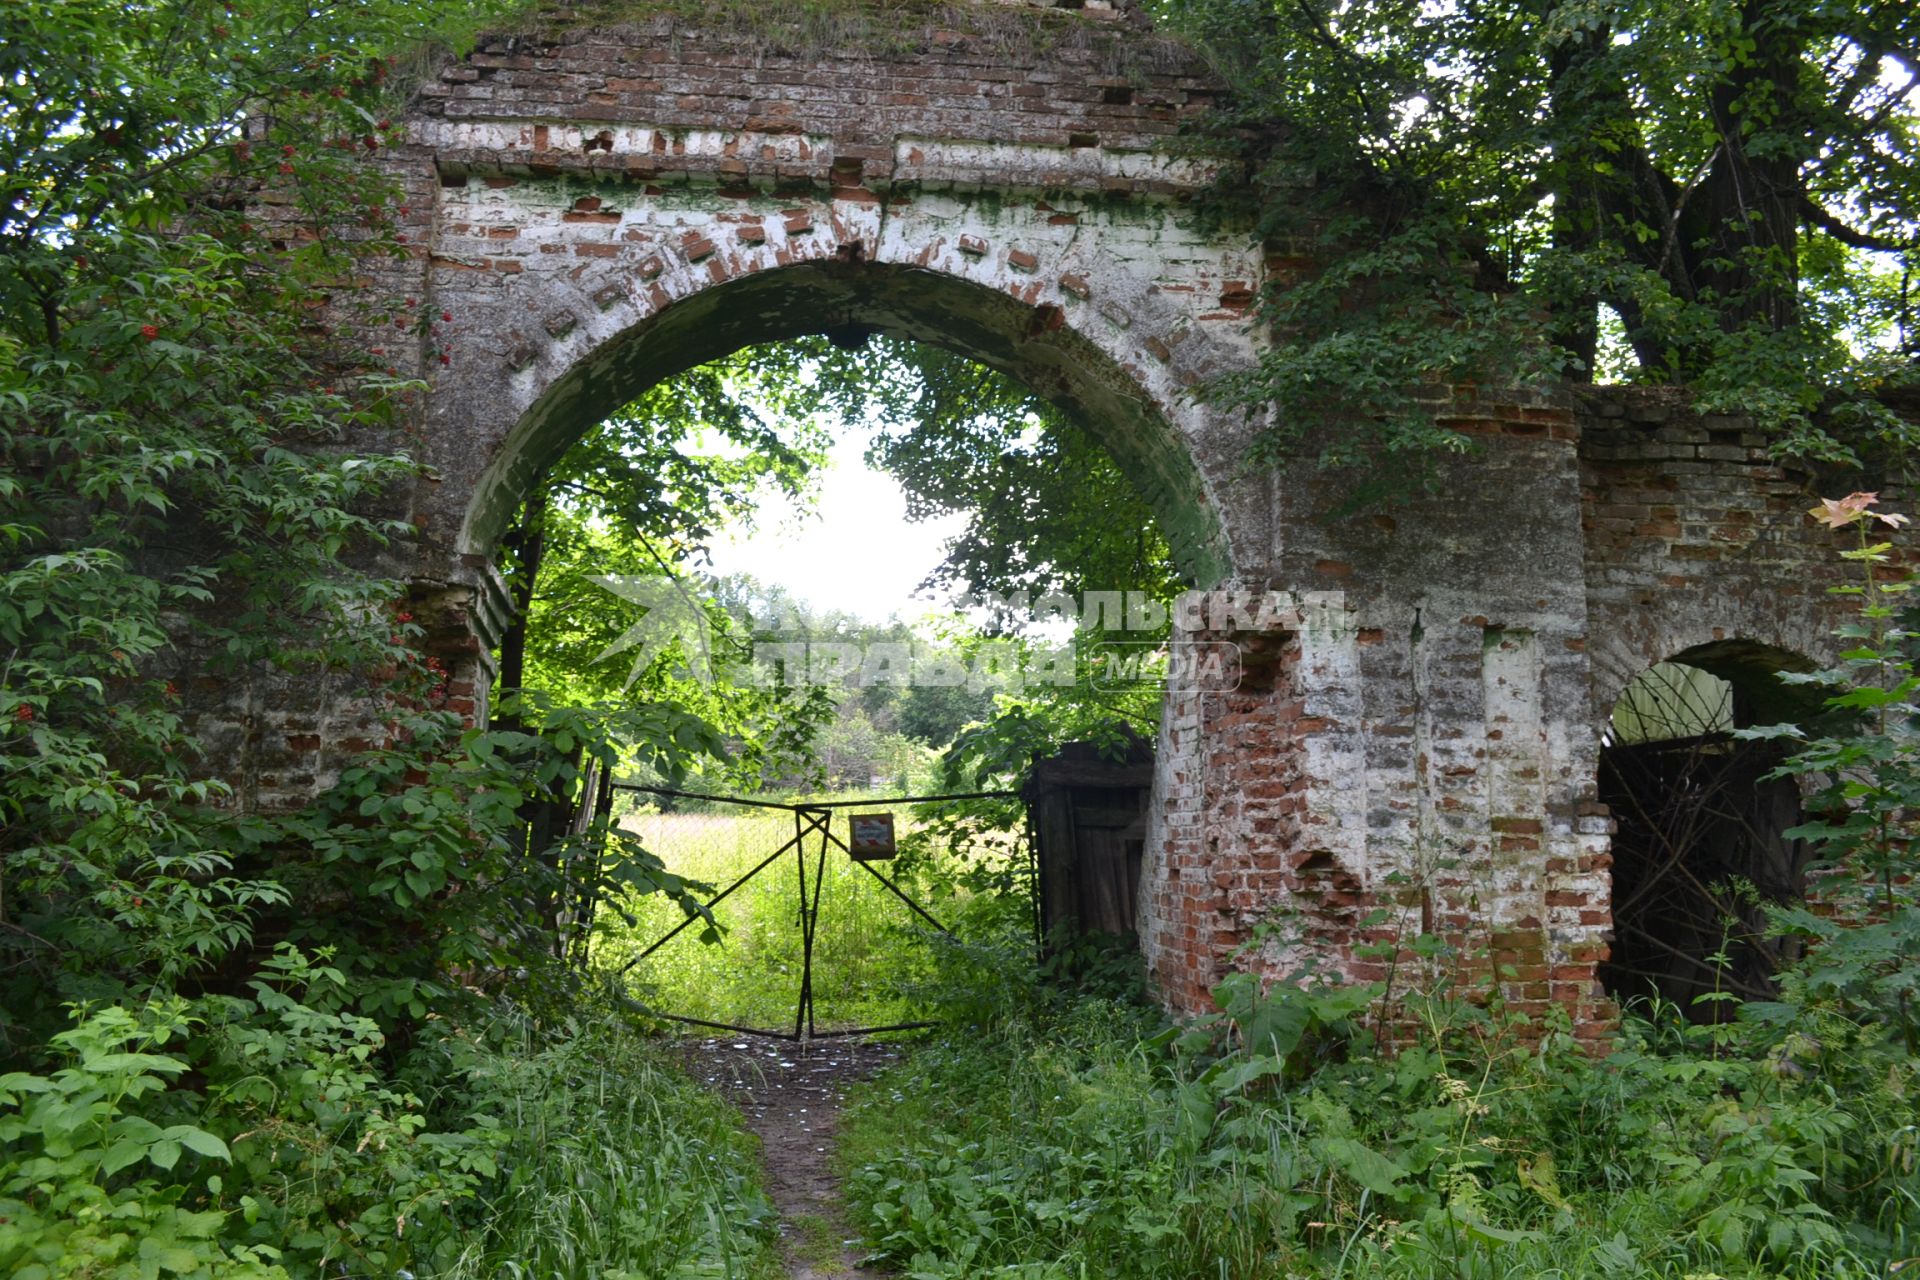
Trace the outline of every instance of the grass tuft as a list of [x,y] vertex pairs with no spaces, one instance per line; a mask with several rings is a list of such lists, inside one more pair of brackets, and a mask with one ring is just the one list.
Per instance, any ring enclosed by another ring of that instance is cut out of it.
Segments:
[[503,1176],[488,1196],[484,1218],[487,1228],[437,1280],[766,1280],[784,1274],[777,1259],[775,1210],[758,1185],[757,1144],[742,1130],[738,1111],[672,1066],[660,1046],[618,1022],[580,1027],[555,1045],[481,1056],[472,1070],[475,1099],[512,1132],[512,1146],[498,1157]]

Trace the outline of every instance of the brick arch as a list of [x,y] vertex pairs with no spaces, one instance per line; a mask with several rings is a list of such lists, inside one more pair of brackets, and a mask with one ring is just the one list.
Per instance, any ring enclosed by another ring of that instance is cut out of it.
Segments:
[[[411,443],[435,469],[406,499],[419,538],[390,548],[382,568],[411,582],[463,713],[478,715],[500,603],[488,558],[499,524],[544,460],[647,384],[743,344],[854,321],[945,344],[1010,372],[1082,415],[1148,495],[1192,575],[1288,594],[1303,606],[1277,632],[1222,636],[1258,659],[1241,689],[1175,692],[1160,736],[1143,903],[1143,948],[1169,1004],[1200,1011],[1212,982],[1234,965],[1290,974],[1288,954],[1246,949],[1277,911],[1309,918],[1308,947],[1330,972],[1386,977],[1358,948],[1376,909],[1404,913],[1413,883],[1434,929],[1490,943],[1514,1009],[1565,1005],[1584,1035],[1602,1034],[1608,1015],[1593,986],[1608,924],[1607,817],[1593,802],[1596,725],[1628,678],[1657,659],[1736,635],[1817,657],[1831,652],[1833,538],[1806,529],[1802,484],[1773,464],[1750,422],[1691,413],[1683,393],[1434,388],[1433,414],[1486,447],[1437,464],[1433,490],[1391,510],[1351,516],[1312,463],[1255,470],[1245,449],[1254,426],[1193,399],[1195,387],[1258,359],[1249,306],[1260,291],[1313,273],[1321,212],[1313,199],[1255,232],[1195,211],[1213,175],[1205,151],[1175,136],[1223,91],[1192,53],[1107,22],[1092,2],[1067,12],[960,2],[917,15],[850,4],[825,24],[725,9],[634,18],[630,6],[579,4],[546,34],[501,35],[432,72],[403,116],[404,142],[377,155],[403,192],[396,216],[412,255],[365,264],[363,289],[420,305],[438,326],[422,349],[382,345],[397,374],[428,382]],[[324,700],[290,710],[276,691],[271,715],[285,749],[263,748],[286,796],[325,774],[343,716]],[[1342,429],[1335,413],[1300,425],[1311,439]]]
[[1724,682],[1730,689],[1730,710],[1735,727],[1804,722],[1823,711],[1826,688],[1789,684],[1779,678],[1782,673],[1813,672],[1820,665],[1806,652],[1739,636],[1727,637],[1721,628],[1713,628],[1718,637],[1655,657],[1619,681],[1610,701],[1596,703],[1595,710],[1602,725],[1616,713],[1636,679],[1662,664],[1691,668]]
[[[1146,299],[1112,302],[1103,312],[1071,305],[1087,299],[1010,281],[1000,288],[935,266],[867,261],[862,239],[841,241],[834,256],[793,261],[793,250],[755,239],[723,257],[702,229],[681,230],[679,262],[670,271],[653,255],[635,272],[615,269],[567,281],[571,289],[527,308],[568,317],[536,330],[545,341],[530,347],[525,325],[508,330],[506,359],[488,348],[504,335],[482,327],[464,344],[455,331],[429,413],[444,420],[427,438],[446,449],[437,470],[462,476],[462,486],[443,496],[463,503],[454,551],[465,558],[486,557],[528,486],[574,441],[657,382],[746,346],[853,324],[942,346],[1009,374],[1062,408],[1105,445],[1153,509],[1183,569],[1198,582],[1216,582],[1232,573],[1235,552],[1227,527],[1234,514],[1215,494],[1242,482],[1217,467],[1211,476],[1195,458],[1195,441],[1211,439],[1209,413],[1182,393],[1175,363],[1153,354],[1166,320]],[[583,287],[614,291],[615,305],[582,315],[566,306]],[[460,279],[455,275],[431,302],[453,309]],[[809,215],[787,213],[783,231]],[[482,419],[471,407],[484,401],[492,410]],[[486,463],[476,470],[476,444]]]
[[1834,647],[1831,629],[1842,620],[1842,613],[1824,601],[1797,601],[1798,612],[1785,611],[1756,584],[1751,592],[1733,584],[1727,589],[1696,592],[1685,611],[1637,610],[1610,618],[1597,617],[1589,643],[1595,722],[1603,724],[1631,681],[1662,660],[1698,667],[1736,683],[1756,684],[1769,671],[1812,669],[1832,656]]
[[725,16],[606,14],[537,34],[503,35],[436,69],[404,112],[405,144],[387,157],[405,192],[399,218],[415,256],[377,272],[389,293],[414,295],[440,324],[423,356],[429,388],[420,438],[439,479],[418,491],[411,514],[422,534],[411,577],[485,590],[491,540],[534,472],[560,447],[656,380],[744,345],[852,322],[945,345],[1008,372],[1073,413],[1113,454],[1156,512],[1182,566],[1198,582],[1271,576],[1275,549],[1273,479],[1244,465],[1256,422],[1197,401],[1192,392],[1218,375],[1250,367],[1262,340],[1248,322],[1272,259],[1294,243],[1196,208],[1217,161],[1175,137],[1221,90],[1190,50],[1113,24],[1109,10],[958,5],[923,19],[850,11],[841,23],[867,37],[826,40],[815,30],[744,31]]

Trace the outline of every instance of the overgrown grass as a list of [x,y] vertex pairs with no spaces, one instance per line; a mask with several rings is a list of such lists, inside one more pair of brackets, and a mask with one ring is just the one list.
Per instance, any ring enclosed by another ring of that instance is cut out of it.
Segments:
[[1481,1011],[1452,1010],[1423,1041],[1386,1057],[1349,1037],[1350,994],[1281,991],[1239,1000],[1238,1016],[1176,1034],[1138,1005],[1088,1000],[1056,1014],[1029,1005],[924,1051],[857,1093],[843,1129],[843,1157],[856,1224],[883,1255],[914,1278],[1385,1277],[1408,1280],[1530,1278],[1887,1277],[1913,1265],[1920,1211],[1914,1144],[1920,1105],[1915,1068],[1871,1030],[1824,1023],[1768,1047],[1759,1031],[1736,1049],[1713,1032],[1631,1023],[1612,1057],[1597,1062],[1555,1034],[1535,1041]]
[[582,1028],[547,1048],[483,1054],[470,1071],[474,1097],[512,1137],[497,1159],[503,1175],[485,1193],[482,1218],[487,1227],[440,1280],[694,1280],[758,1280],[783,1274],[778,1261],[773,1208],[759,1187],[754,1141],[741,1130],[738,1113],[666,1060],[660,1045],[615,1022]]
[[[626,985],[635,998],[658,1011],[709,1020],[777,1029],[793,1025],[803,965],[798,858],[790,850],[713,909],[722,940],[703,944],[697,924],[628,971]],[[819,836],[806,839],[808,892],[813,893],[816,868],[825,867],[813,948],[812,977],[817,1024],[822,1029],[915,1020],[927,1011],[917,994],[932,977],[931,927],[837,847],[829,845],[823,865],[818,859]],[[793,838],[796,829],[791,812],[742,809],[715,813],[640,813],[624,821],[674,874],[723,889]],[[595,966],[617,972],[686,917],[660,895],[647,895],[603,909],[596,923]],[[878,868],[941,919],[954,903],[951,896],[896,862]],[[896,815],[903,838],[912,828],[905,813]],[[833,830],[845,839],[844,819],[836,817]]]
[[438,1017],[392,1062],[376,1023],[333,1008],[346,982],[341,973],[284,948],[250,1002],[229,997],[192,1004],[180,998],[75,1010],[73,1025],[54,1039],[48,1072],[0,1075],[0,1274],[27,1280],[191,1276],[217,1280],[481,1280],[687,1280],[693,1276],[755,1280],[775,1274],[771,1206],[758,1188],[754,1145],[731,1107],[692,1083],[622,1014],[587,999],[573,1024],[537,1029],[526,1011],[502,1006],[459,1026]]

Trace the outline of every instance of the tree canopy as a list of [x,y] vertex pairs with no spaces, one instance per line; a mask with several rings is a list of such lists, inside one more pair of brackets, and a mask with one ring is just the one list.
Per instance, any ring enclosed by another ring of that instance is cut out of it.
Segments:
[[[1221,196],[1263,215],[1262,229],[1301,250],[1303,261],[1267,295],[1266,314],[1283,336],[1258,372],[1219,389],[1243,405],[1274,405],[1276,422],[1339,421],[1338,438],[1314,442],[1325,462],[1383,467],[1464,443],[1428,423],[1414,399],[1420,385],[1607,376],[1690,385],[1705,408],[1755,415],[1787,454],[1838,460],[1912,443],[1913,426],[1886,407],[1888,392],[1911,386],[1919,344],[1909,287],[1920,244],[1920,178],[1915,164],[1920,12],[1906,2],[1831,4],[1816,0],[1647,0],[1643,3],[1325,0],[1164,0],[1155,12],[1207,50],[1237,92],[1218,133],[1239,159]],[[1320,216],[1307,242],[1279,220],[1305,203]],[[1267,437],[1270,456],[1302,447],[1301,429],[1283,424]]]

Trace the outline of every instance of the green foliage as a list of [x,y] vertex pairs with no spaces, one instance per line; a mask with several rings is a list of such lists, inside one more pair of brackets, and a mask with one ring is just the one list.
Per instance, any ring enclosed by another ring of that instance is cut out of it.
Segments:
[[0,1077],[0,1105],[15,1113],[0,1116],[0,1144],[19,1154],[0,1168],[0,1264],[21,1280],[52,1280],[56,1277],[177,1274],[255,1280],[286,1276],[275,1251],[220,1240],[225,1213],[184,1206],[190,1189],[171,1176],[181,1165],[220,1170],[233,1156],[223,1139],[193,1123],[159,1124],[145,1113],[189,1064],[161,1050],[188,1027],[183,1001],[172,1001],[140,1010],[104,1008],[52,1039],[69,1063],[48,1077],[16,1072]]
[[969,521],[928,583],[952,588],[974,602],[984,616],[978,633],[955,636],[957,656],[973,667],[996,648],[1027,669],[1041,670],[1040,653],[1065,644],[1074,677],[1069,683],[1035,683],[996,693],[993,712],[950,739],[942,766],[944,784],[956,788],[1005,784],[1024,775],[1034,757],[1049,755],[1067,741],[1093,740],[1117,754],[1128,749],[1128,731],[1149,737],[1157,727],[1163,694],[1149,683],[1102,688],[1087,678],[1099,653],[1114,640],[1150,644],[1166,639],[1167,627],[1121,632],[1105,616],[1080,617],[1066,638],[1035,632],[1029,613],[1045,614],[1045,597],[1064,597],[1083,606],[1090,593],[1133,592],[1168,603],[1186,586],[1148,506],[1108,452],[1060,410],[995,372],[946,352],[912,344],[879,343],[875,371],[863,385],[882,428],[868,456],[896,477],[908,493],[910,514],[966,513]]
[[1019,1016],[941,1043],[870,1086],[851,1117],[849,1184],[871,1242],[910,1276],[1164,1277],[1168,1275],[1469,1277],[1494,1276],[1869,1276],[1910,1254],[1920,1203],[1906,1136],[1915,1118],[1912,1066],[1724,1054],[1683,1022],[1628,1025],[1613,1056],[1597,1062],[1556,1033],[1520,1035],[1461,1005],[1390,1057],[1372,1050],[1356,1028],[1373,990],[1233,980],[1218,993],[1221,1014],[1153,1035],[1142,1011],[1095,1001],[1044,1019]]
[[[884,789],[910,793],[928,790],[933,748],[945,746],[962,725],[990,713],[994,700],[990,690],[928,684],[909,678],[951,652],[932,628],[893,621],[877,625],[843,613],[816,611],[784,589],[741,576],[715,583],[716,597],[751,644],[752,678],[759,687],[777,691],[790,681],[807,700],[792,717],[795,744],[779,756],[770,751],[741,762],[755,767],[754,781],[777,790],[872,790],[878,777]],[[796,645],[814,646],[804,664]],[[832,662],[834,654],[851,655],[850,663]]]
[[[402,451],[384,450],[411,391],[341,330],[318,332],[312,316],[356,256],[393,251],[385,180],[333,141],[376,150],[393,136],[378,120],[390,94],[388,56],[436,20],[451,35],[473,16],[468,7],[373,3],[342,12],[267,2],[239,14],[195,0],[136,6],[63,0],[0,18],[0,486],[0,753],[8,780],[4,804],[6,1030],[27,1039],[56,1030],[59,1000],[165,988],[245,945],[254,912],[286,904],[284,887],[237,864],[229,788],[203,777],[182,713],[189,677],[269,679],[268,671],[399,662],[406,647],[378,604],[394,590],[342,561],[402,532],[375,513],[380,494],[416,470]],[[285,198],[269,211],[249,210],[244,197],[271,182]]]
[[395,744],[356,759],[317,803],[279,823],[255,822],[243,828],[261,854],[293,844],[305,856],[280,858],[279,880],[300,912],[264,923],[300,947],[330,949],[336,965],[350,975],[356,1008],[388,1023],[453,1012],[473,987],[511,989],[540,1008],[560,999],[573,979],[555,964],[560,916],[587,912],[593,903],[612,893],[664,893],[691,905],[689,890],[648,851],[601,820],[541,847],[529,847],[522,814],[529,805],[562,803],[578,794],[584,770],[638,757],[664,776],[678,777],[693,757],[722,749],[712,728],[669,704],[567,709],[528,696],[505,705],[520,729],[477,730],[441,713],[398,717]]
[[[1196,41],[1236,91],[1212,135],[1239,155],[1218,196],[1223,211],[1249,219],[1282,250],[1282,273],[1261,304],[1279,339],[1257,371],[1214,388],[1225,401],[1272,415],[1262,456],[1307,455],[1354,471],[1355,498],[1406,485],[1467,440],[1433,421],[1432,409],[1464,385],[1497,386],[1604,372],[1692,386],[1703,409],[1756,415],[1788,454],[1834,459],[1905,450],[1912,431],[1877,398],[1889,386],[1912,385],[1915,333],[1905,287],[1920,234],[1913,166],[1916,20],[1909,4],[1588,3],[1411,5],[1392,0],[1332,5],[1313,0],[1165,0],[1154,8],[1164,24]],[[1602,310],[1620,325],[1619,351],[1609,354],[1600,341]]]
[[923,345],[884,339],[875,342],[858,386],[879,427],[868,458],[894,476],[908,493],[910,518],[964,512],[969,522],[929,581],[971,595],[1016,595],[1022,606],[1034,596],[1131,589],[1170,599],[1182,585],[1151,511],[1110,454],[1062,411],[1005,376],[955,354]]
[[[505,571],[533,646],[526,654],[525,685],[574,700],[607,700],[632,689],[631,659],[605,663],[598,658],[632,624],[632,610],[596,580],[607,573],[683,576],[720,524],[747,520],[765,495],[802,502],[806,477],[824,451],[823,435],[809,417],[818,341],[752,347],[660,383],[583,437],[550,466],[507,539]],[[721,655],[728,643],[725,618],[709,612]],[[643,692],[660,692],[666,669],[648,672]],[[514,688],[515,653],[504,654],[505,684]],[[698,586],[688,581],[689,602],[697,606]],[[684,682],[673,691],[683,697],[693,693]]]
[[[470,1197],[481,1178],[495,1172],[486,1150],[499,1142],[499,1132],[431,1133],[419,1099],[384,1080],[376,1057],[383,1039],[372,1021],[318,1006],[337,1005],[345,989],[341,974],[286,950],[255,985],[256,998],[190,1003],[179,999],[77,1012],[74,1026],[51,1041],[64,1063],[48,1077],[17,1072],[5,1078],[9,1100],[23,1100],[20,1114],[0,1125],[8,1213],[0,1255],[26,1275],[152,1276],[160,1273],[259,1276],[303,1275],[340,1257],[378,1266],[432,1255],[402,1241],[396,1222],[422,1200],[437,1210]],[[192,1070],[201,1087],[190,1090],[178,1082]]]
[[896,718],[901,734],[931,747],[942,747],[953,742],[964,728],[983,717],[992,704],[961,684],[936,685],[918,684],[908,689],[900,698]]
[[1749,1006],[1749,1013],[1790,1028],[1813,1018],[1882,1028],[1909,1056],[1920,1055],[1920,918],[1915,898],[1920,865],[1914,854],[1914,817],[1920,798],[1920,681],[1911,595],[1920,577],[1894,575],[1893,545],[1880,537],[1909,523],[1907,517],[1873,511],[1877,495],[1860,493],[1824,503],[1812,513],[1833,528],[1855,528],[1858,544],[1842,556],[1859,567],[1858,581],[1835,589],[1858,600],[1857,618],[1839,629],[1840,665],[1831,670],[1781,678],[1828,692],[1825,732],[1812,736],[1790,724],[1743,730],[1736,736],[1786,740],[1798,748],[1775,775],[1800,777],[1811,790],[1806,809],[1814,818],[1785,834],[1812,841],[1820,856],[1810,876],[1812,903],[1773,909],[1774,927],[1807,947],[1804,961],[1785,977],[1781,1002]]
[[[768,495],[803,501],[805,476],[821,455],[822,435],[808,417],[815,381],[824,376],[815,359],[820,342],[754,347],[663,382],[577,442],[551,465],[505,540],[505,567],[518,618],[501,646],[501,690],[533,689],[554,702],[634,707],[672,705],[701,718],[725,738],[728,785],[749,785],[766,773],[804,771],[811,741],[831,714],[830,698],[801,682],[749,679],[751,641],[692,568],[720,524],[749,520],[757,502]],[[641,581],[637,600],[613,588],[617,580]],[[647,761],[629,758],[627,768],[646,771]]]
[[412,1088],[383,1067],[384,1040],[374,1022],[340,1010],[352,991],[346,974],[286,949],[247,998],[78,1011],[73,1028],[53,1038],[62,1065],[50,1073],[0,1076],[0,1099],[18,1112],[0,1120],[0,1264],[21,1277],[146,1277],[169,1274],[255,1280],[292,1276],[420,1274],[453,1277],[503,1274],[730,1276],[762,1275],[769,1252],[768,1206],[752,1184],[752,1155],[729,1109],[675,1072],[606,1009],[545,1037],[509,1022],[498,1035],[442,1031],[415,1050],[405,1072],[432,1085]]
[[[997,373],[935,348],[883,339],[853,353],[816,341],[753,348],[662,384],[563,455],[527,507],[514,541],[514,588],[526,602],[527,622],[503,658],[502,676],[566,699],[669,700],[697,710],[728,737],[729,759],[711,770],[714,786],[847,786],[918,771],[918,754],[899,734],[951,751],[940,784],[962,788],[1023,773],[1033,755],[1084,736],[1123,745],[1126,728],[1149,734],[1158,716],[1160,691],[1145,684],[1101,691],[1080,680],[1001,691],[984,684],[813,684],[757,654],[755,644],[915,644],[975,670],[995,659],[1030,658],[1055,642],[1021,635],[1030,599],[1128,590],[1170,600],[1180,583],[1144,503],[1109,455],[1059,412]],[[878,426],[869,458],[903,483],[912,516],[967,512],[969,525],[927,582],[995,603],[935,641],[899,625],[879,628],[812,614],[779,590],[750,581],[707,583],[687,569],[718,525],[745,520],[767,494],[799,505],[826,417]],[[625,642],[648,611],[606,589],[608,573],[655,575],[681,596],[663,607],[697,622],[680,641],[637,664]],[[1089,621],[1070,642],[1079,668],[1111,637]],[[1164,637],[1165,627],[1124,637],[1147,643]]]
[[671,1067],[661,1050],[615,1019],[592,1025],[583,1019],[545,1045],[526,1039],[499,1053],[462,1046],[454,1059],[468,1063],[476,1106],[486,1109],[512,1135],[498,1155],[503,1177],[489,1185],[482,1202],[484,1231],[471,1238],[441,1275],[446,1280],[503,1276],[734,1278],[778,1276],[772,1207],[757,1185],[756,1153],[730,1106]]
[[[563,921],[610,891],[684,891],[644,849],[588,824],[559,842],[529,842],[527,812],[576,801],[586,769],[631,758],[668,777],[725,744],[699,716],[675,707],[561,708],[531,700],[502,731],[467,730],[447,711],[447,678],[388,584],[362,567],[409,527],[385,516],[393,488],[417,475],[402,432],[415,392],[365,340],[426,343],[432,326],[406,302],[385,313],[334,295],[340,280],[391,252],[392,191],[361,155],[386,147],[399,56],[480,20],[476,5],[61,1],[0,12],[0,767],[0,1031],[0,1271],[32,1278],[252,1277],[436,1274],[480,1242],[504,1257],[533,1244],[490,1236],[511,1153],[517,1188],[570,1178],[506,1128],[491,1080],[525,1060],[521,1084],[558,1104],[572,1061],[453,1030],[491,1025],[490,989],[548,1013],[568,991]],[[325,678],[371,742],[302,810],[265,812],[205,772],[197,729],[219,724],[227,691],[250,684],[266,702]],[[730,1210],[746,1168],[725,1117],[623,1049],[604,1086],[655,1089],[659,1104],[612,1136],[634,1141],[681,1128],[716,1140],[659,1149],[657,1182],[682,1189],[673,1228],[717,1260],[754,1257],[760,1229]],[[560,1273],[606,1275],[601,1259],[579,1258]]]

